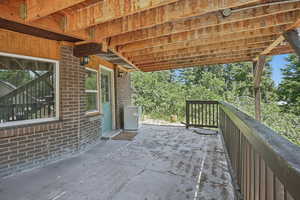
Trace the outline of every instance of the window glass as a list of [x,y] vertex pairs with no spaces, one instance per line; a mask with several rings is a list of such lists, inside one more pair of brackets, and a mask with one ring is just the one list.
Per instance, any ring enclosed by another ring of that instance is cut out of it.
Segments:
[[86,90],[97,90],[97,72],[95,71],[90,70],[86,70],[86,77],[85,86]]
[[107,103],[110,102],[110,84],[109,86],[110,82],[109,75],[107,74],[101,74],[101,90],[102,101],[103,103]]
[[55,93],[56,89],[55,63],[40,61],[32,59],[27,59],[0,55],[0,123],[15,121],[27,120],[56,117]]
[[98,98],[97,81],[97,73],[96,71],[88,70],[87,68],[86,73],[85,85],[86,97],[86,111],[89,112],[93,112],[98,111]]

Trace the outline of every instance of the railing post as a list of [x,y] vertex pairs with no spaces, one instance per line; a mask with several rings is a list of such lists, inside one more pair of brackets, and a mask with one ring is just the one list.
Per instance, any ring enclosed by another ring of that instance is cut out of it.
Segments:
[[261,91],[259,86],[258,88],[254,88],[255,104],[255,119],[259,121],[261,121]]
[[255,116],[256,120],[260,121],[261,119],[261,89],[260,91],[261,76],[262,76],[265,64],[266,57],[264,56],[259,56],[258,60],[257,62],[253,62],[253,72],[254,88],[255,106]]
[[189,128],[189,124],[190,118],[189,120],[190,114],[189,103],[190,102],[186,101],[186,128]]

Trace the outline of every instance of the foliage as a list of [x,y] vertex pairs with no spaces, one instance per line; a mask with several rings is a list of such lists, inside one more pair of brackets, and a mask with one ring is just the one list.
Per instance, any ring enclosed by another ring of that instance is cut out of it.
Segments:
[[286,68],[282,69],[283,79],[279,86],[278,91],[279,100],[283,101],[283,105],[282,106],[283,110],[287,112],[291,112],[297,115],[300,115],[300,62],[299,58],[295,55],[291,55],[286,59],[289,63]]
[[18,87],[25,84],[29,81],[31,80],[31,76],[29,71],[23,70],[0,70],[0,80],[7,82],[15,86],[16,87]]
[[[132,75],[133,85],[135,89],[135,103],[142,106],[145,114],[155,119],[161,119],[170,120],[170,115],[177,115],[179,121],[184,121],[185,113],[185,100],[216,100],[229,102],[250,115],[254,116],[253,79],[253,68],[252,63],[233,63],[235,64],[218,65],[210,67],[200,67],[188,68],[177,70],[173,70],[143,73],[141,72],[134,72]],[[272,73],[271,67],[268,61],[263,74],[261,86],[262,96],[262,121],[276,131],[285,136],[294,142],[300,144],[300,118],[296,115],[290,112],[284,111],[278,105],[278,99],[275,84],[271,77]]]

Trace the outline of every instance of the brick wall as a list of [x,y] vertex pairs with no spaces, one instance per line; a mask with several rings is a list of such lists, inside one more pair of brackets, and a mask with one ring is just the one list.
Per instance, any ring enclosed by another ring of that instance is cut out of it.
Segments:
[[116,70],[115,76],[116,84],[115,82],[116,92],[116,127],[118,128],[122,128],[124,127],[123,116],[123,110],[124,106],[129,105],[131,105],[132,101],[131,100],[132,93],[131,80],[130,73],[123,73],[123,76],[121,77],[116,76],[118,75],[117,71]]
[[73,48],[68,46],[62,46],[60,50],[61,51],[60,70],[60,120],[58,121],[32,125],[24,125],[16,127],[4,128],[0,128],[0,177],[10,175],[28,169],[41,166],[73,154],[85,148],[90,144],[99,140],[101,135],[101,116],[87,116],[85,113],[85,91],[84,86],[85,72],[84,67],[79,65],[79,59],[73,56]]

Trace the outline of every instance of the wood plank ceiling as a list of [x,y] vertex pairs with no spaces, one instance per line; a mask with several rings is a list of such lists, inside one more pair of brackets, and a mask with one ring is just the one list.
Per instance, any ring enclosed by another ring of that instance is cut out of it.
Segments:
[[102,48],[98,55],[103,55],[103,52],[108,52],[117,56],[117,60],[121,59],[143,71],[152,71],[213,64],[220,64],[244,61],[253,61],[260,55],[272,55],[294,52],[282,38],[282,34],[291,29],[299,26],[300,12],[300,0],[63,0],[0,0],[0,27],[5,28],[1,20],[9,21],[64,36],[56,39],[57,40],[67,40],[65,36],[76,45],[86,46],[97,43]]

